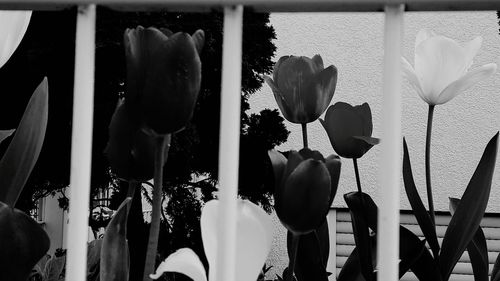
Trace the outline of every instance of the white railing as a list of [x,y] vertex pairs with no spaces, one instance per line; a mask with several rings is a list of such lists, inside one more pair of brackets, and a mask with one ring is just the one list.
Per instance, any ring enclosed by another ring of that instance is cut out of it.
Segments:
[[66,281],[86,281],[86,260],[91,153],[91,141],[93,114],[93,100],[96,5],[103,5],[121,9],[140,10],[159,8],[166,8],[173,10],[203,11],[212,8],[224,8],[225,17],[224,26],[220,145],[219,164],[221,214],[218,256],[219,262],[217,281],[235,281],[234,263],[235,257],[235,210],[237,189],[240,113],[242,11],[242,6],[252,6],[256,11],[277,12],[320,12],[335,11],[340,12],[357,11],[385,12],[384,59],[383,91],[380,95],[383,99],[382,148],[378,184],[383,202],[380,203],[378,245],[378,280],[391,281],[398,280],[399,214],[399,196],[401,132],[401,80],[400,61],[404,11],[483,10],[500,10],[500,0],[281,0],[0,0],[0,9],[57,9],[67,6],[79,6],[77,24],[75,64],[74,103],[70,184],[72,188],[70,202],[67,268]]

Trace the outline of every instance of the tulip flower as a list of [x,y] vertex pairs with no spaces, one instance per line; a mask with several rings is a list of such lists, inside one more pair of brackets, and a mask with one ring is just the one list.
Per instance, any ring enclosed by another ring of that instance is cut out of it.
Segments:
[[[256,281],[258,276],[270,250],[272,245],[273,233],[273,224],[271,218],[261,208],[247,200],[240,200],[237,204],[236,241],[236,271],[235,281]],[[153,279],[158,279],[164,272],[175,272],[184,274],[195,281],[207,281],[206,273],[202,263],[196,254],[190,248],[182,248],[173,253],[159,265],[155,273],[149,276]],[[218,226],[218,209],[220,204],[218,200],[213,200],[206,203],[202,211],[201,220],[201,228],[204,250],[209,263],[209,276],[208,280],[215,281],[217,262],[216,258],[218,247],[218,243],[223,241],[217,240]]]
[[325,119],[320,121],[327,133],[334,150],[342,157],[355,159],[361,157],[375,145],[379,143],[379,139],[371,137],[373,128],[371,111],[369,105],[366,103],[354,107],[344,102],[339,102],[329,107],[325,115]]
[[287,120],[293,123],[304,124],[315,121],[327,108],[334,94],[337,80],[337,69],[334,65],[324,68],[323,61],[320,55],[315,55],[312,59],[307,57],[287,56],[281,57],[275,65],[273,72],[273,77],[264,76],[264,79],[271,88],[275,97],[277,103],[282,113]]
[[456,41],[447,37],[433,33],[434,32],[423,29],[418,33],[415,43],[415,49],[414,68],[410,65],[406,59],[402,58],[403,73],[407,78],[411,85],[424,101],[431,105],[437,105],[446,103],[478,82],[490,76],[496,72],[497,66],[494,62],[481,66],[469,71],[471,65],[474,57],[480,49],[482,42],[482,38],[478,37],[464,44],[460,44]]
[[26,31],[29,24],[32,11],[0,11],[0,68],[7,62],[20,43]]
[[131,110],[126,107],[123,100],[120,100],[110,122],[109,129],[109,140],[104,152],[108,160],[114,174],[119,178],[127,181],[131,180],[142,181],[147,181],[153,178],[154,172],[154,168],[155,144],[154,137],[150,136],[140,129],[137,121],[129,111]]
[[313,151],[305,148],[298,152],[294,151],[289,152],[287,159],[280,153],[273,150],[269,151],[269,156],[273,167],[275,179],[275,209],[278,216],[283,225],[295,235],[306,234],[318,228],[324,221],[337,190],[338,183],[341,165],[340,159],[337,155],[332,155],[325,159],[318,151]]
[[191,118],[193,113],[201,83],[201,62],[199,57],[204,41],[204,32],[200,29],[191,36],[185,32],[172,33],[169,29],[144,28],[140,26],[134,29],[126,29],[124,36],[127,70],[127,81],[126,102],[132,107],[136,105],[142,122],[141,126],[149,133],[162,135],[176,132],[182,130]]

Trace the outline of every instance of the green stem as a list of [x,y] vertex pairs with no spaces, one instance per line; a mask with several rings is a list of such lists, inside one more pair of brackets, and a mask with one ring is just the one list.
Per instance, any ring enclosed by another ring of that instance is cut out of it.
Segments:
[[426,138],[425,157],[425,162],[426,182],[427,192],[429,211],[432,223],[435,227],[435,215],[434,210],[432,190],[431,181],[430,155],[431,146],[432,125],[434,109],[434,105],[429,105],[428,115],[427,130]]
[[358,192],[362,193],[362,191],[360,179],[358,166],[357,162],[357,158],[353,158],[353,163],[355,172],[356,180],[358,191]]
[[160,227],[161,205],[163,174],[163,166],[166,160],[164,155],[168,155],[168,150],[170,145],[171,135],[167,134],[168,135],[157,137],[155,149],[155,163],[153,196],[152,211],[151,225],[150,225],[148,245],[144,270],[143,281],[150,281],[151,279],[148,275],[153,273],[155,269],[156,255],[157,253],[158,239]]
[[295,265],[297,256],[299,240],[300,240],[300,235],[292,233],[292,238],[291,249],[292,253],[289,260],[288,273],[288,275],[286,281],[292,281],[294,280],[293,276],[294,276]]
[[303,123],[301,124],[302,126],[302,130],[303,142],[304,148],[308,148],[308,144],[307,129],[307,123]]

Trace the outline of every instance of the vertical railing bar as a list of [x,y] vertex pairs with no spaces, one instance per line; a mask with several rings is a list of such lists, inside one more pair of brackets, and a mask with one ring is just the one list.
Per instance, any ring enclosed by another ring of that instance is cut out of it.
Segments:
[[95,36],[96,7],[92,4],[78,7],[76,35],[73,109],[72,130],[71,157],[70,192],[69,215],[68,238],[67,243],[68,247],[66,281],[86,281],[87,275],[87,246],[91,166],[93,110],[94,80]]
[[242,50],[242,37],[243,5],[225,7],[224,12],[222,73],[221,103],[220,126],[219,155],[219,197],[220,203],[218,221],[217,267],[213,276],[219,281],[235,281],[236,237],[236,206],[239,164],[239,144],[240,128],[241,78]]
[[399,214],[401,157],[400,153],[401,149],[401,53],[403,29],[404,5],[397,4],[385,6],[384,52],[383,94],[382,115],[382,135],[380,168],[378,181],[381,192],[380,210],[378,219],[377,252],[378,269],[377,280],[392,281],[399,280]]

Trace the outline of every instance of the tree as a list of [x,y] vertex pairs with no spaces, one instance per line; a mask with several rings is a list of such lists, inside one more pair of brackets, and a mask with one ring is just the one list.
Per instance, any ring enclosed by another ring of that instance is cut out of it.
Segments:
[[[198,222],[200,211],[199,192],[203,201],[213,198],[217,183],[222,45],[223,14],[214,10],[210,13],[120,12],[100,7],[97,11],[95,93],[92,168],[92,194],[114,182],[118,191],[115,198],[117,203],[123,197],[125,188],[120,188],[123,184],[113,180],[103,153],[107,140],[109,122],[119,97],[125,89],[125,63],[123,43],[123,30],[140,25],[146,26],[166,27],[175,32],[180,30],[191,33],[200,28],[205,31],[206,39],[202,54],[202,86],[193,119],[186,129],[174,136],[171,151],[165,169],[165,193],[169,199],[166,210],[168,215],[166,229],[169,239],[162,249],[167,253],[187,244],[201,251]],[[17,126],[30,94],[45,75],[49,77],[49,117],[46,140],[39,159],[17,207],[26,210],[30,209],[33,203],[33,195],[40,196],[69,185],[69,181],[75,28],[76,9],[53,12],[34,12],[26,35],[19,48],[8,63],[0,71],[0,84],[4,93],[1,97],[0,128],[12,128]],[[260,204],[269,211],[273,177],[266,151],[287,140],[288,133],[277,110],[266,110],[258,114],[248,115],[248,97],[260,88],[262,81],[260,74],[270,73],[273,65],[271,59],[276,49],[272,41],[275,37],[274,30],[269,23],[269,15],[244,11],[242,83],[242,117],[240,171],[240,195]],[[129,223],[131,244],[140,239],[142,227],[140,201],[135,199],[135,223]],[[131,252],[142,250],[131,247]]]

